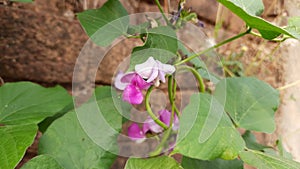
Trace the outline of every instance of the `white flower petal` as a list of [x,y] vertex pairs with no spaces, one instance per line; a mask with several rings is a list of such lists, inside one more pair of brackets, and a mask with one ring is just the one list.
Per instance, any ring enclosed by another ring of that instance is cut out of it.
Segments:
[[154,67],[156,67],[157,62],[155,61],[153,57],[149,57],[148,60],[141,64],[137,64],[135,67],[136,74],[137,72],[142,78],[146,78],[148,79],[151,75]]

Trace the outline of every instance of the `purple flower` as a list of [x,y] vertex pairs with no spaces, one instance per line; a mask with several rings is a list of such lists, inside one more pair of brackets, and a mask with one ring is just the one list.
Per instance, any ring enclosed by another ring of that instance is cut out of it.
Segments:
[[[128,129],[128,135],[130,139],[137,142],[138,143],[140,143],[144,141],[146,137],[146,133],[150,131],[154,133],[159,133],[163,131],[163,128],[161,127],[157,124],[155,122],[151,117],[148,117],[145,121],[143,125],[142,129],[137,125],[139,124],[133,123],[131,124]],[[163,110],[159,111],[159,119],[168,126],[169,126],[170,122],[171,114],[172,113],[167,110]],[[179,127],[179,120],[177,116],[175,115],[174,117],[172,129],[175,131],[177,131]]]
[[167,74],[171,74],[175,72],[175,67],[171,65],[167,64],[164,64],[157,60],[153,60],[155,59],[153,57],[149,57],[147,61],[141,64],[136,65],[135,68],[136,73],[140,75],[142,78],[147,79],[148,84],[149,83],[154,81],[155,86],[159,86],[159,80],[161,80],[164,84],[165,82],[165,75]]
[[128,102],[132,104],[141,104],[143,100],[143,95],[142,90],[147,88],[150,87],[151,83],[148,83],[136,73],[134,72],[129,72],[131,73],[124,74],[120,73],[116,76],[115,83],[115,87],[121,90],[125,90],[123,92],[123,97],[122,95],[123,100]]
[[128,135],[130,139],[137,142],[138,143],[139,143],[143,142],[146,138],[145,134],[143,132],[138,125],[139,124],[133,123],[128,127]]
[[[159,117],[162,122],[164,122],[168,127],[170,124],[171,115],[172,113],[170,111],[166,110],[162,110],[160,111],[159,112],[160,117],[159,115]],[[179,120],[176,114],[174,114],[174,116],[172,128],[174,131],[178,130],[179,126]]]
[[148,133],[146,132],[151,131],[155,133],[159,133],[163,131],[163,128],[160,126],[149,116],[146,120],[143,125],[143,129],[142,129],[144,133]]
[[[149,57],[147,61],[141,64],[136,65],[135,68],[135,72],[130,72],[126,74],[124,74],[121,72],[118,73],[115,79],[115,87],[120,90],[124,90],[122,98],[123,98],[123,100],[128,102],[132,104],[141,104],[144,98],[143,95],[142,90],[147,89],[152,85],[154,80],[155,87],[156,86],[158,86],[160,82],[159,81],[165,82],[165,75],[167,74],[171,74],[175,71],[175,67],[171,65],[161,63],[160,61],[156,60],[153,59],[153,57]],[[147,78],[147,81],[143,80]]]

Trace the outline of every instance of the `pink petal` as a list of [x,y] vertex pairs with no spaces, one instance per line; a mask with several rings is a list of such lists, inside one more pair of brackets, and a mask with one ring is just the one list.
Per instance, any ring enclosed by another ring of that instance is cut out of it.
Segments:
[[137,74],[134,72],[130,72],[126,74],[121,78],[121,82],[124,83],[130,83],[135,76]]
[[138,88],[134,85],[131,84],[129,85],[124,89],[123,94],[123,100],[129,102],[131,104],[141,104],[143,100],[143,95],[139,88]]
[[128,135],[130,139],[134,141],[141,140],[141,139],[144,140],[146,138],[144,133],[142,131],[138,125],[139,124],[133,123],[128,127]]
[[179,128],[179,120],[176,114],[175,115],[173,124],[173,128],[171,128],[175,131],[177,131]]
[[168,127],[170,123],[171,114],[172,113],[167,110],[162,110],[158,112],[160,116],[159,116],[161,121],[164,122]]
[[143,125],[143,129],[142,129],[144,133],[148,133],[146,132],[151,131],[155,133],[159,133],[163,131],[163,128],[161,127],[157,124],[156,123],[151,117],[148,117],[145,121]]
[[151,86],[151,83],[147,83],[144,79],[137,74],[136,74],[133,79],[132,78],[131,84],[137,86],[140,90],[147,89]]
[[[159,110],[160,120],[163,122],[168,126],[170,125],[171,112],[167,110],[161,110],[160,112]],[[175,131],[179,129],[179,120],[176,114],[174,114],[173,124],[172,129]]]

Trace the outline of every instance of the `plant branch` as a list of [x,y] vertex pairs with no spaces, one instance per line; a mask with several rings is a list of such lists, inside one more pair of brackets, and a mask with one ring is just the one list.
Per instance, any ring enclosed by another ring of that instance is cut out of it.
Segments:
[[150,95],[153,89],[153,86],[151,86],[147,91],[145,101],[146,108],[148,113],[153,120],[160,126],[165,130],[169,129],[168,128],[168,126],[156,117],[156,116],[151,109],[150,102]]
[[168,94],[170,103],[173,109],[173,106],[175,111],[175,112],[178,118],[180,117],[180,113],[178,109],[174,103],[176,95],[176,82],[174,78],[172,77],[174,76],[169,76],[168,79]]
[[184,65],[183,64],[180,68],[188,70],[195,76],[198,81],[199,85],[199,91],[203,93],[205,92],[205,85],[203,81],[203,79],[200,74],[199,74],[195,68],[188,66]]
[[158,7],[163,17],[167,24],[168,25],[169,25],[169,21],[167,17],[166,17],[162,7],[159,1],[160,0],[155,0],[156,4]]
[[288,88],[293,87],[300,84],[300,80],[296,80],[298,81],[293,82],[281,87],[277,88],[279,90],[284,90]]
[[185,59],[180,61],[180,62],[175,63],[174,65],[179,65],[187,62],[197,57],[214,49],[219,47],[232,41],[237,39],[250,33],[251,32],[251,28],[248,28],[250,29],[246,29],[248,30],[235,36],[221,42],[200,52],[193,55]]

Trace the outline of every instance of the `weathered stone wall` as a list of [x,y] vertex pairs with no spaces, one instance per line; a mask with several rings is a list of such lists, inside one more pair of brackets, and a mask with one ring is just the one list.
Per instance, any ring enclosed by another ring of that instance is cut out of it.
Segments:
[[[82,1],[68,0],[63,1],[55,0],[48,1],[42,0],[37,0],[33,3],[29,4],[3,2],[0,8],[1,22],[0,32],[1,39],[0,75],[5,81],[28,80],[51,84],[55,83],[66,84],[71,83],[73,70],[77,56],[88,38],[76,19],[75,14],[89,8],[95,8],[100,6],[106,1],[102,0],[88,0],[83,5]],[[106,84],[110,83],[114,68],[122,61],[122,56],[128,56],[130,50],[120,47],[120,49],[111,52],[113,59],[106,58],[103,62],[105,66],[101,66],[96,79],[97,82]],[[218,9],[216,0],[210,1],[190,1],[185,5],[196,11],[201,19],[208,23],[214,23]],[[123,0],[122,2],[130,13],[158,11],[156,6],[147,1]],[[228,15],[224,26],[234,32],[238,32],[243,28],[242,23],[239,19],[227,11],[225,14]],[[131,42],[129,42],[125,45],[130,49]],[[270,4],[270,1],[265,2]]]

